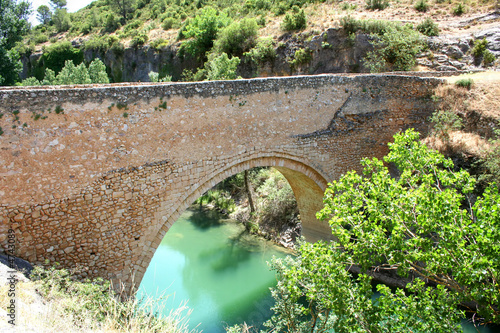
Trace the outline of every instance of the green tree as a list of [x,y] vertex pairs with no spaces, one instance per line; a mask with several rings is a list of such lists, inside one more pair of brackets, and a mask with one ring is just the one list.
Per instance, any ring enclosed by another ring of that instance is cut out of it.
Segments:
[[67,31],[70,29],[71,25],[71,21],[70,16],[66,9],[64,8],[56,8],[53,15],[52,20],[58,32],[62,32]]
[[67,1],[65,0],[50,0],[50,4],[54,9],[62,9],[66,7],[67,3]]
[[38,21],[42,24],[48,24],[50,21],[52,16],[52,12],[50,11],[49,7],[45,5],[42,5],[38,7],[37,12],[37,17]]
[[255,19],[244,18],[243,20],[231,23],[231,24],[220,31],[214,44],[214,48],[216,52],[220,53],[224,52],[230,55],[239,57],[243,56],[243,53],[248,51],[255,46],[258,33],[258,26]]
[[[317,217],[329,221],[336,239],[333,243],[302,244],[296,259],[275,262],[274,266],[278,272],[278,286],[272,293],[277,300],[275,310],[276,314],[270,323],[282,331],[301,332],[334,328],[336,332],[393,332],[397,331],[450,332],[461,331],[457,320],[464,315],[458,308],[459,304],[465,304],[487,322],[500,323],[500,194],[497,185],[490,186],[473,204],[470,200],[475,181],[466,171],[453,171],[453,162],[418,141],[419,134],[412,129],[395,136],[394,143],[389,145],[390,153],[383,159],[387,163],[393,163],[399,170],[398,177],[393,178],[382,160],[365,158],[362,162],[364,167],[363,176],[351,171],[330,185],[325,192],[324,207]],[[371,301],[371,275],[375,272],[386,272],[410,279],[406,287],[408,293],[379,285],[380,298],[375,302]],[[361,274],[354,280],[344,269],[358,264]],[[296,331],[291,325],[300,325]]]
[[89,66],[88,70],[90,79],[92,83],[99,83],[104,84],[109,83],[109,78],[106,71],[106,67],[104,63],[99,59],[94,59]]
[[76,67],[72,61],[67,60],[64,67],[61,71],[56,78],[56,84],[59,85],[82,84],[88,84],[92,83],[90,76],[87,69],[83,63],[77,66]]
[[14,46],[16,42],[20,41],[25,33],[30,29],[30,25],[28,22],[29,15],[31,14],[31,6],[29,2],[22,1],[18,3],[16,0],[2,0],[0,3],[0,47],[10,50]]
[[0,3],[0,85],[13,85],[18,79],[18,73],[22,68],[19,59],[19,55],[13,48],[16,42],[20,41],[25,33],[31,28],[28,22],[28,18],[31,12],[30,3],[24,1],[18,2],[15,0],[2,0]]
[[204,6],[198,13],[188,24],[183,32],[183,36],[189,40],[183,42],[181,49],[198,58],[204,60],[206,56],[206,53],[212,49],[214,42],[220,29],[226,26],[230,23],[230,20],[226,14],[218,12],[216,9],[210,6]]
[[124,25],[128,18],[128,15],[134,11],[136,1],[134,0],[108,0],[109,3],[111,7],[122,19],[122,25],[123,23]]
[[41,85],[71,85],[76,84],[105,83],[109,83],[109,79],[106,72],[106,68],[103,62],[99,59],[94,59],[87,69],[83,63],[77,66],[74,65],[73,61],[69,60],[66,61],[64,66],[57,76],[53,70],[49,68],[45,71],[45,75],[41,83],[35,78],[29,78],[23,81],[22,85],[26,86]]
[[13,85],[18,79],[18,74],[22,69],[22,65],[20,61],[18,55],[14,49],[7,51],[4,47],[0,46],[0,85]]
[[421,33],[415,31],[409,26],[400,27],[392,25],[387,25],[381,35],[372,34],[372,38],[376,40],[372,43],[375,49],[367,53],[365,60],[365,64],[369,67],[372,72],[380,72],[388,70],[399,71],[407,71],[412,69],[416,64],[416,56],[423,50],[424,44]]
[[240,63],[240,58],[236,57],[229,58],[226,53],[222,53],[221,55],[217,56],[214,54],[209,55],[209,59],[205,65],[206,73],[206,80],[233,80],[237,78],[236,70],[239,63]]

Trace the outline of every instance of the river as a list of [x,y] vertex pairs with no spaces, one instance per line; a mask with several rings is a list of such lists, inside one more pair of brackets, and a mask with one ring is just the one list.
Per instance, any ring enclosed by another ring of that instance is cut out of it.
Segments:
[[276,283],[275,275],[266,264],[274,255],[283,257],[288,253],[270,242],[248,234],[240,223],[231,222],[215,211],[210,210],[188,209],[171,228],[156,251],[139,288],[139,295],[146,294],[153,297],[161,295],[164,289],[169,296],[165,313],[178,306],[183,300],[188,300],[187,306],[192,310],[189,320],[190,327],[200,329],[208,333],[224,332],[224,326],[246,322],[256,328],[271,315],[270,308],[273,303],[268,289]]
[[[139,288],[138,296],[145,295],[155,298],[168,296],[162,313],[167,314],[187,301],[187,305],[192,311],[189,317],[189,327],[208,333],[225,332],[224,327],[245,322],[258,329],[271,315],[270,307],[274,304],[268,289],[276,283],[275,273],[268,268],[267,262],[274,256],[283,257],[290,253],[270,242],[246,233],[242,224],[226,219],[216,211],[196,208],[192,208],[185,211],[176,223],[172,226],[155,253]],[[478,332],[473,326],[464,321],[462,327],[466,333]],[[482,327],[480,333],[493,333],[499,330]]]

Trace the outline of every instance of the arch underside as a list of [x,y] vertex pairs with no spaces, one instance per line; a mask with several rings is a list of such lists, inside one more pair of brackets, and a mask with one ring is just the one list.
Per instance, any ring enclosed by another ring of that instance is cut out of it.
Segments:
[[313,242],[320,239],[331,239],[331,230],[327,222],[316,220],[316,214],[323,206],[323,196],[327,183],[326,176],[311,167],[303,161],[293,156],[262,156],[252,158],[242,162],[237,162],[222,170],[216,170],[200,180],[197,186],[188,191],[185,197],[178,201],[175,211],[169,212],[160,209],[155,215],[154,219],[159,222],[156,228],[147,235],[151,245],[144,251],[141,262],[142,264],[135,273],[135,282],[138,286],[157,248],[168,230],[178,219],[181,214],[201,195],[225,179],[240,172],[257,167],[273,167],[283,174],[289,183],[296,198],[302,224],[302,235],[309,241]]

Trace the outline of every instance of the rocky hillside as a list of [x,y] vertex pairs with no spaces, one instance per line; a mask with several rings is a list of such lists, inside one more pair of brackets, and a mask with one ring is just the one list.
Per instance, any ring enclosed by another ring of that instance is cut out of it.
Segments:
[[[32,76],[42,79],[44,69],[54,67],[53,61],[63,62],[68,59],[89,63],[96,57],[101,58],[108,68],[108,73],[112,81],[150,81],[149,72],[158,72],[161,77],[169,76],[174,81],[204,79],[198,70],[206,68],[207,54],[226,52],[232,57],[240,57],[237,73],[243,77],[330,73],[352,73],[373,71],[366,61],[368,53],[381,47],[377,42],[387,26],[395,22],[401,27],[402,36],[408,35],[409,30],[419,30],[424,46],[415,50],[416,63],[412,70],[450,71],[498,68],[500,53],[500,13],[495,2],[487,0],[466,5],[455,1],[445,2],[440,0],[390,1],[314,2],[300,1],[292,3],[269,0],[224,2],[215,0],[193,3],[186,1],[182,4],[165,0],[143,0],[137,2],[135,11],[119,21],[106,1],[99,0],[71,16],[71,24],[65,28],[50,22],[35,28],[19,49],[23,64],[22,79]],[[200,28],[196,23],[208,7],[217,9],[216,16],[221,27],[214,30],[204,48],[190,49],[197,40]],[[228,38],[243,38],[239,49],[220,41],[226,32],[234,34]],[[397,70],[389,54],[387,66],[379,66],[378,71]],[[242,26],[245,20],[253,22],[256,27]],[[376,9],[369,4],[388,5],[382,9]],[[362,22],[355,27],[349,26],[352,20]],[[63,41],[70,42],[64,50]],[[110,27],[111,18],[116,24]],[[60,54],[53,55],[57,48]]]

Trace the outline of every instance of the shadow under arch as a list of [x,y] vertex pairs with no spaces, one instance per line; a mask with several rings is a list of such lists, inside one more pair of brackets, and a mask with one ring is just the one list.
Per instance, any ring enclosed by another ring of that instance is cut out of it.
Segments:
[[316,214],[323,206],[323,196],[328,182],[325,175],[307,164],[301,159],[294,156],[278,156],[270,154],[266,156],[261,156],[250,158],[244,161],[238,161],[229,165],[223,169],[215,170],[199,180],[199,182],[186,191],[186,195],[175,204],[177,208],[169,213],[160,209],[155,215],[155,220],[161,221],[161,228],[151,231],[151,235],[146,235],[149,245],[144,249],[140,260],[142,264],[135,273],[134,284],[139,285],[155,252],[169,228],[175,223],[183,212],[201,195],[225,179],[240,172],[257,167],[273,167],[283,174],[289,183],[294,193],[301,218],[302,228],[302,235],[309,241],[313,242],[320,239],[332,239],[331,230],[327,222],[323,222],[316,219]]

